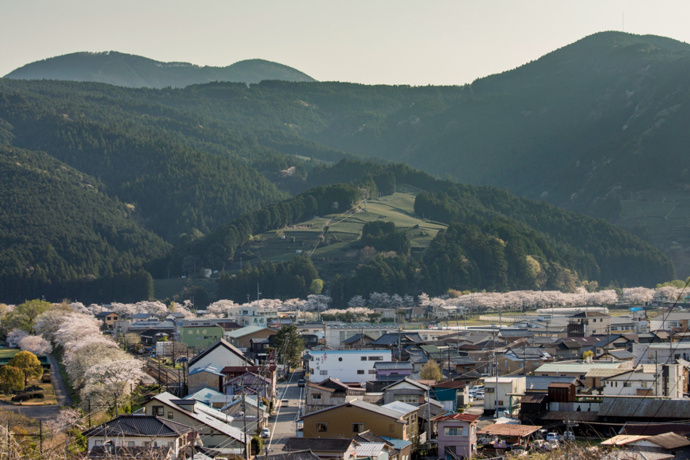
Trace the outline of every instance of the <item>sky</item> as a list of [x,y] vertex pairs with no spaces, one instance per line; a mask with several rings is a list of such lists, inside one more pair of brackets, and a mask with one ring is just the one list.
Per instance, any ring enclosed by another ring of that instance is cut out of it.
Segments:
[[260,58],[291,66],[321,81],[343,81],[367,84],[460,85],[488,75],[512,69],[596,32],[615,30],[638,34],[654,34],[690,43],[690,0],[435,0],[419,1],[397,0],[116,0],[0,0],[0,76],[33,61],[79,51],[116,51],[138,55],[165,62],[174,61],[213,66],[226,66],[244,59]]

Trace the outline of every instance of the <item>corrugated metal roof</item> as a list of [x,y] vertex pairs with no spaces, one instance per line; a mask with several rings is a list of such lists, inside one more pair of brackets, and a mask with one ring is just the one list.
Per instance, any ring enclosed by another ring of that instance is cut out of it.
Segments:
[[266,329],[265,327],[259,326],[248,326],[225,333],[225,337],[238,338]]
[[398,401],[393,402],[389,403],[382,406],[381,407],[389,409],[398,412],[402,416],[415,411],[419,410],[419,407]]
[[388,446],[382,442],[363,442],[355,447],[355,455],[358,457],[378,457],[382,450]]
[[690,399],[667,399],[667,400],[648,398],[605,398],[600,407],[599,413],[600,417],[638,418],[653,419],[657,418],[668,419],[687,419],[690,412]]

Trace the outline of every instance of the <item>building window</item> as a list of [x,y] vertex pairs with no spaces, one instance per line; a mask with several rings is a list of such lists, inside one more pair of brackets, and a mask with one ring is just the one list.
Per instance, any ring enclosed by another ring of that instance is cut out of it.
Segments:
[[173,413],[174,412],[170,411],[168,413],[168,419],[173,419]]
[[631,387],[631,383],[629,382],[624,382],[623,385],[625,387]]
[[96,440],[95,442],[95,446],[103,446],[103,441],[101,440]]
[[153,415],[156,416],[164,416],[164,407],[162,406],[154,406],[152,407]]
[[312,397],[313,400],[319,400],[319,402],[322,398],[322,395],[319,393],[315,393],[317,394],[313,394]]
[[327,432],[327,428],[328,424],[327,422],[316,422],[316,432]]
[[375,374],[377,373],[376,369],[371,369],[367,372],[370,374]]
[[328,372],[325,370],[321,370],[320,373],[320,375],[327,375]]
[[364,370],[357,370],[357,374],[360,375],[364,374]]
[[503,400],[498,400],[498,404],[499,406],[503,406],[504,404]]
[[383,360],[383,356],[369,356],[369,361],[381,361]]
[[367,357],[366,356],[362,356],[360,359],[362,360],[360,361],[366,361],[367,359]]
[[457,427],[445,427],[444,430],[444,434],[447,436],[458,436],[461,434],[461,430]]
[[362,423],[352,423],[352,429],[353,433],[359,433],[363,431],[364,431],[364,424]]
[[127,441],[127,447],[135,447],[135,442],[133,441]]
[[494,393],[495,389],[491,387],[486,387],[485,389],[485,393]]

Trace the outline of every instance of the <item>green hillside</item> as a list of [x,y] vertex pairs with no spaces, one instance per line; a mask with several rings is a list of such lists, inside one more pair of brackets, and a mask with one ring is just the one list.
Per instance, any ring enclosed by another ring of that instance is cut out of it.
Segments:
[[280,64],[259,59],[241,61],[226,67],[199,66],[181,62],[161,62],[139,56],[110,51],[97,53],[79,52],[51,58],[27,64],[9,73],[5,78],[29,80],[63,80],[85,82],[98,82],[127,87],[144,88],[184,87],[190,85],[218,81],[249,83],[257,83],[263,80],[314,81],[311,77],[293,68]]

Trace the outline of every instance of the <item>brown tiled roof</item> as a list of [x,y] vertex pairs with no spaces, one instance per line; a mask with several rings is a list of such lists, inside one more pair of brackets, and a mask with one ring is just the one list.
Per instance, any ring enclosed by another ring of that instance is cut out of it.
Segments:
[[433,419],[433,421],[440,422],[440,421],[455,420],[469,422],[471,423],[474,422],[480,418],[480,415],[476,414],[456,413],[458,414],[444,415],[440,416]]

